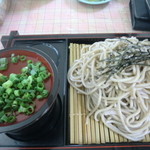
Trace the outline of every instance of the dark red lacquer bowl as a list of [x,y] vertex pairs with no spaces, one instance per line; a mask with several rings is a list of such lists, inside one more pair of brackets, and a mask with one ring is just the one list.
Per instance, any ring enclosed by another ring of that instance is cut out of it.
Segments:
[[[45,85],[46,89],[50,91],[48,97],[40,101],[35,99],[36,104],[36,108],[34,113],[33,114],[29,116],[22,114],[18,115],[17,117],[17,121],[13,123],[9,124],[0,124],[0,133],[10,133],[8,134],[14,133],[25,134],[34,132],[32,131],[33,129],[35,133],[37,131],[42,127],[43,127],[52,110],[56,100],[58,93],[59,84],[57,67],[51,57],[49,56],[41,50],[32,49],[28,48],[23,48],[19,49],[16,47],[17,48],[4,49],[0,51],[0,59],[1,57],[5,57],[9,58],[13,52],[16,55],[25,55],[28,57],[26,58],[32,60],[35,62],[39,61],[46,66],[46,67],[51,74],[51,76],[45,81]],[[5,71],[0,71],[0,73],[1,73],[8,76],[11,73],[20,73],[22,67],[26,66],[26,62],[20,62],[16,64],[9,63],[8,69]]]

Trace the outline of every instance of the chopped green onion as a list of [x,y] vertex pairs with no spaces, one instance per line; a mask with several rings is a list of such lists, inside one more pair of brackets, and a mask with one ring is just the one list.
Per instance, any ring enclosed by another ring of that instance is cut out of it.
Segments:
[[42,94],[44,98],[48,96],[49,93],[48,90],[43,90]]
[[7,93],[3,93],[2,96],[4,99],[8,98],[8,94]]
[[14,83],[10,80],[7,81],[2,84],[2,88],[3,86],[5,89],[10,88],[13,84]]
[[7,70],[8,64],[8,59],[6,58],[0,58],[0,70]]
[[19,60],[17,56],[13,56],[12,58],[11,56],[11,62],[14,63],[18,63],[18,59]]
[[20,91],[18,90],[14,90],[14,95],[18,97],[19,95],[20,97]]
[[13,82],[14,83],[18,81],[19,81],[17,74],[11,73],[9,76],[9,80]]
[[2,71],[7,70],[7,66],[9,65],[6,64],[0,64],[0,70]]
[[18,58],[22,61],[25,61],[26,60],[26,56],[24,55],[22,55]]
[[44,97],[41,95],[37,95],[36,99],[37,98],[38,99],[42,99]]
[[[47,78],[51,75],[48,71],[46,67],[39,61],[38,62],[34,62],[31,60],[27,60],[26,56],[23,55],[19,56],[15,56],[15,54],[12,54],[11,58],[10,58],[12,63],[16,63],[20,60],[21,61],[27,61],[27,66],[23,67],[20,74],[11,73],[8,77],[0,73],[0,123],[10,123],[15,122],[17,118],[15,117],[20,113],[22,113],[26,115],[31,115],[35,110],[36,104],[34,100],[38,99],[42,100],[42,99],[47,97],[49,93],[49,92],[46,88],[44,83]],[[4,58],[1,58],[0,63],[0,67],[2,67],[4,63],[5,64],[7,68],[8,63],[8,60]]]
[[9,88],[7,88],[6,91],[7,94],[10,95],[12,93],[13,89]]
[[8,80],[8,77],[3,75],[3,74],[0,73],[0,84],[1,84]]
[[27,60],[27,64],[30,64],[34,62],[31,60]]
[[8,64],[8,59],[6,58],[0,58],[0,64]]

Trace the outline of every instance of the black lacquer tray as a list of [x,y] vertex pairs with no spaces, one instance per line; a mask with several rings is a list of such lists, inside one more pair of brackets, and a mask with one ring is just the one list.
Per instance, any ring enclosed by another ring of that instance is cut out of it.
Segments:
[[[70,43],[86,44],[90,44],[107,38],[111,38],[125,36],[129,37],[130,36],[135,36],[142,40],[146,38],[150,40],[150,33],[137,33],[139,34],[134,33],[122,34],[123,33],[117,34],[71,34],[61,35],[57,34],[53,35],[21,35],[16,31],[12,31],[9,36],[2,36],[1,42],[5,48],[18,47],[26,47],[35,49],[42,51],[48,55],[52,57],[58,68],[58,72],[60,80],[60,86],[55,106],[53,106],[57,108],[53,110],[52,116],[49,121],[54,118],[55,122],[50,125],[45,125],[46,134],[42,136],[35,140],[35,139],[27,141],[14,139],[14,137],[11,137],[4,133],[0,134],[0,149],[101,149],[112,150],[116,149],[123,150],[137,150],[150,149],[150,143],[130,142],[132,143],[113,143],[94,145],[70,145],[69,140],[69,117],[68,112],[69,102],[69,98],[68,94],[69,92],[67,80],[67,73],[69,62],[69,47],[68,47]],[[60,111],[56,113],[57,109]],[[53,51],[49,50],[53,48]]]

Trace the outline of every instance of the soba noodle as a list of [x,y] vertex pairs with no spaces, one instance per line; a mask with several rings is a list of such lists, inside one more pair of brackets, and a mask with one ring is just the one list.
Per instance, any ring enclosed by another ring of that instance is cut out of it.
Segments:
[[[108,70],[108,58],[120,55],[124,52],[125,48],[131,49],[132,51],[136,51],[140,45],[140,51],[146,52],[150,50],[150,41],[146,40],[140,41],[134,37],[129,38],[121,37],[122,38],[111,39],[107,39],[104,41],[97,42],[91,45],[83,47],[81,51],[82,53],[81,58],[75,61],[68,71],[68,81],[78,92],[87,96],[87,101],[86,108],[88,109],[89,113],[87,117],[87,123],[89,117],[93,114],[96,121],[102,120],[105,125],[112,130],[130,140],[134,141],[138,141],[144,139],[145,135],[150,133],[150,67],[147,65],[131,65],[127,66],[122,70],[118,72],[113,74],[108,78],[108,74],[104,73]],[[150,64],[150,60],[146,60],[146,64]],[[117,62],[113,61],[115,62],[110,64],[115,66]],[[145,63],[144,59],[141,63]]]

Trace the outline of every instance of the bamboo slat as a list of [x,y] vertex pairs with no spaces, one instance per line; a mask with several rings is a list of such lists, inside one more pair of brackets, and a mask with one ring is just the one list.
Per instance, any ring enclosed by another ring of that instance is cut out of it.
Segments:
[[[73,102],[74,100],[72,96],[70,98],[70,104],[69,102],[70,106],[70,143],[73,144],[74,142],[74,136],[75,138],[74,133],[74,117],[73,112],[74,114],[74,107]],[[72,50],[73,44],[71,44],[70,47],[70,66],[71,66],[74,60],[73,59],[73,55]],[[70,95],[73,95],[74,90],[72,86],[70,86]]]
[[[89,118],[88,124],[86,124],[86,117],[88,113],[87,109],[86,108],[86,96],[79,94],[78,94],[76,90],[70,86],[70,93],[69,98],[70,96],[69,106],[70,126],[70,144],[92,144],[111,143],[130,142],[132,141],[130,141],[118,134],[107,128],[101,120],[99,122],[95,121],[93,116]],[[69,60],[70,66],[73,64],[74,60],[79,59],[81,55],[81,48],[86,45],[82,44],[75,44],[71,43],[69,47],[70,49],[70,62]],[[150,142],[150,135],[146,135],[144,140],[141,141],[143,142]]]

